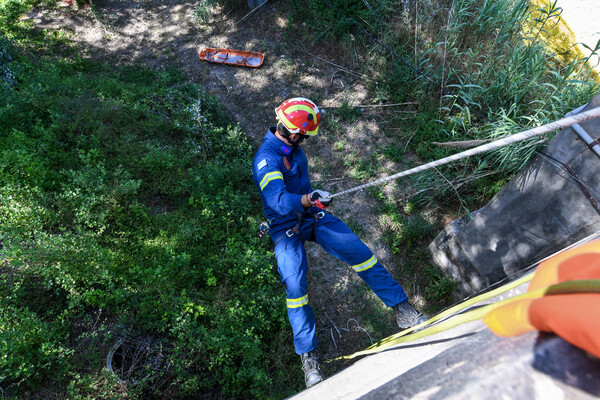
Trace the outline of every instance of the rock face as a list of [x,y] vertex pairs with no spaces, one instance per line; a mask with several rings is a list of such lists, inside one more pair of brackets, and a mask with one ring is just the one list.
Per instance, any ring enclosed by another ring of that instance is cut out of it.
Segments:
[[[447,226],[429,246],[434,262],[449,274],[460,282],[462,296],[469,295],[487,287],[600,230],[600,157],[588,148],[586,144],[571,127],[563,130],[553,138],[543,152],[549,156],[539,155],[467,223],[463,220]],[[582,128],[594,139],[600,138],[600,118],[581,123]],[[600,106],[600,94],[585,107],[583,111]]]

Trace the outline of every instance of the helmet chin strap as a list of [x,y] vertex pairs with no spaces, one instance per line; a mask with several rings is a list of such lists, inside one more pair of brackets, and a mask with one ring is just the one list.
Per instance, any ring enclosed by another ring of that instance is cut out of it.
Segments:
[[279,123],[278,126],[278,130],[283,137],[291,144],[292,148],[296,148],[302,143],[305,138],[305,135],[299,134],[299,136],[298,140],[294,141],[292,141],[291,136],[292,135],[283,124]]

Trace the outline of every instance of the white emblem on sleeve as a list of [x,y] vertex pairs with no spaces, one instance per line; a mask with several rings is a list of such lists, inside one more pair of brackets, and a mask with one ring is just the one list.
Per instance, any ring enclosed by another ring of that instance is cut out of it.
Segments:
[[264,159],[258,163],[258,170],[260,170],[266,166],[267,166],[267,161],[268,160]]

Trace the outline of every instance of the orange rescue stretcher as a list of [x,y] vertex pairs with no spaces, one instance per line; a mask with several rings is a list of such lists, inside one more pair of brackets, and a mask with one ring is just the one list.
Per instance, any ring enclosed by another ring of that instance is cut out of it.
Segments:
[[199,53],[199,58],[204,61],[229,65],[257,68],[261,66],[264,60],[264,56],[262,53],[250,51],[215,48],[204,48]]

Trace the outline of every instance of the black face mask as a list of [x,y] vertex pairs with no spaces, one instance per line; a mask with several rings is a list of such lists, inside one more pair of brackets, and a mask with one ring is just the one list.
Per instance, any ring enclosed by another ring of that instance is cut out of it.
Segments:
[[307,136],[305,135],[300,134],[298,139],[295,142],[291,140],[291,135],[292,135],[283,124],[278,124],[278,129],[282,136],[291,144],[293,148],[297,148],[304,140]]

